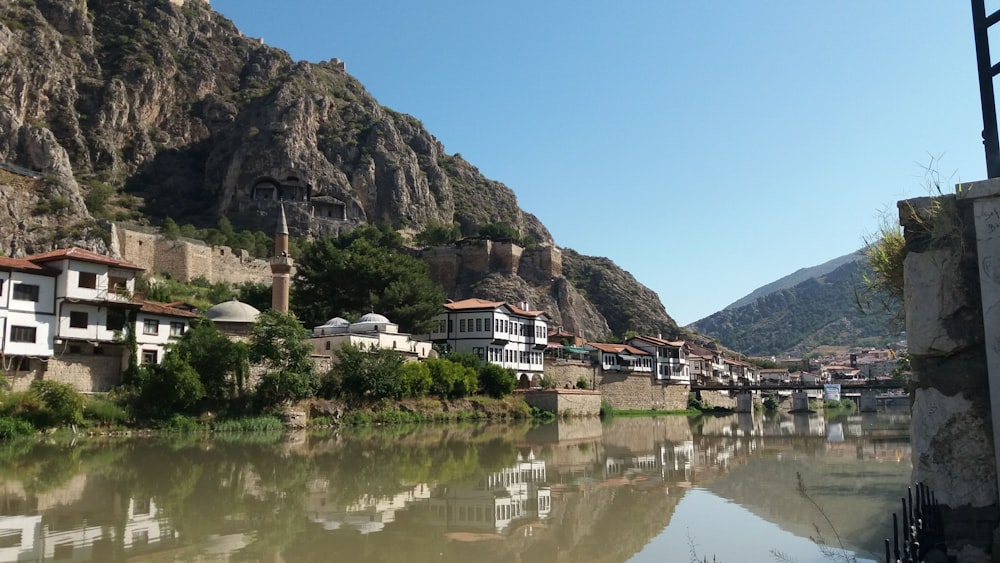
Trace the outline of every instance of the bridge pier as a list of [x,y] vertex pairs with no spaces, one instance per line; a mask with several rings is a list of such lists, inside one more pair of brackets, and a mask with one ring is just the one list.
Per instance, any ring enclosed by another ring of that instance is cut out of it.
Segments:
[[740,391],[736,396],[736,406],[735,413],[752,413],[754,409],[753,400],[754,396],[752,391],[746,390],[748,391]]
[[877,412],[877,397],[878,391],[873,389],[861,389],[860,394],[859,403],[858,407],[860,412]]
[[798,390],[792,392],[792,412],[802,412],[810,410],[809,403],[809,398],[807,392],[803,390]]

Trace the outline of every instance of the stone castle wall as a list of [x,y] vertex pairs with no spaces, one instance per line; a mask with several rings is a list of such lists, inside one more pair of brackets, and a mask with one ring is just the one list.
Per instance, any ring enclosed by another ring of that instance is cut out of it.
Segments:
[[452,291],[464,277],[480,277],[492,272],[514,275],[538,281],[547,281],[563,275],[561,251],[556,246],[545,244],[529,250],[510,242],[498,242],[487,240],[470,240],[454,245],[433,247],[420,251],[418,256],[429,265],[432,279],[448,292]]
[[214,247],[197,241],[171,240],[157,234],[144,232],[115,225],[112,232],[117,245],[114,249],[122,259],[144,268],[150,273],[166,273],[175,279],[186,282],[202,277],[212,283],[224,282],[236,284],[246,282],[271,283],[270,265],[268,261],[251,257],[246,251],[234,251],[228,246]]

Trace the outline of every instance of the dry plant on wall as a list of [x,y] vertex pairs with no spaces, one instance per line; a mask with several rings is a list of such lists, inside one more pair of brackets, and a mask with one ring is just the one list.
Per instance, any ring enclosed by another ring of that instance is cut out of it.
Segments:
[[[887,211],[881,214],[880,226],[875,232],[864,237],[864,246],[861,251],[866,267],[862,275],[863,290],[855,295],[862,311],[872,311],[874,306],[902,315],[901,304],[904,298],[904,285],[903,264],[907,251],[903,230]],[[928,164],[920,164],[923,174],[923,185],[929,197],[915,206],[912,200],[906,202],[908,223],[918,235],[913,238],[922,238],[928,246],[935,246],[946,240],[950,244],[957,240],[961,249],[961,225],[954,195],[945,193],[942,188],[952,185],[955,173],[943,178],[939,169],[941,156],[930,155]]]

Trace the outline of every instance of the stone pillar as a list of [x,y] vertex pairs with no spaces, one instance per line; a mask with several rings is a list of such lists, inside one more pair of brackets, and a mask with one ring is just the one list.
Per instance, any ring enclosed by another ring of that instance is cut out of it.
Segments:
[[863,389],[862,388],[858,406],[860,412],[877,412],[877,397],[878,391],[873,389]]
[[913,481],[927,484],[944,506],[945,531],[950,555],[963,552],[962,561],[988,561],[993,548],[993,533],[997,524],[997,468],[994,446],[994,421],[991,415],[991,394],[997,395],[1000,372],[1000,331],[1000,279],[996,265],[1000,259],[1000,235],[995,240],[992,231],[999,226],[1000,208],[1000,183],[989,181],[964,188],[959,195],[907,200],[898,203],[906,244],[904,271],[904,302],[908,345],[914,377],[911,431]]
[[736,407],[735,412],[740,413],[753,413],[753,393],[750,391],[741,391],[737,393],[736,402]]
[[802,412],[810,410],[808,393],[805,391],[792,391],[792,412]]

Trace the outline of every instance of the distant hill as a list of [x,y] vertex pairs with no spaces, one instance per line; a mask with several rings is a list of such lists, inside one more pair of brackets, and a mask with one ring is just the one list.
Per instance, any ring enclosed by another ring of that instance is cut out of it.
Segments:
[[[746,304],[730,307],[693,323],[690,327],[717,340],[726,347],[751,355],[804,354],[820,345],[873,346],[896,340],[902,328],[893,314],[878,306],[866,313],[858,304],[858,296],[862,291],[862,261],[843,257],[820,266],[804,269],[755,291],[748,296],[761,295]],[[805,278],[789,286],[788,279],[797,276]],[[824,272],[825,267],[841,260],[840,265]],[[786,287],[766,292],[764,288],[782,285]],[[804,277],[803,272],[815,272],[812,276]]]
[[831,260],[819,265],[800,269],[795,272],[763,286],[729,305],[724,309],[735,309],[751,303],[757,299],[779,290],[790,288],[809,279],[818,277],[828,274],[843,265],[860,259],[861,255],[857,253],[852,253]]

